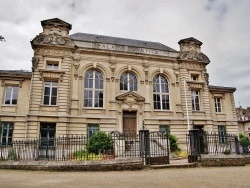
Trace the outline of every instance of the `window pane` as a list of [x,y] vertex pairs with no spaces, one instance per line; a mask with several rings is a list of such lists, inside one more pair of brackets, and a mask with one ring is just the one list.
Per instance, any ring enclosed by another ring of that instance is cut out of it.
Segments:
[[49,96],[44,96],[44,103],[45,105],[49,105]]
[[50,88],[49,87],[45,87],[44,94],[45,95],[49,96],[50,94]]
[[57,97],[51,97],[51,105],[56,105]]
[[57,96],[57,88],[52,88],[52,96]]
[[17,99],[13,99],[12,102],[12,104],[17,104]]

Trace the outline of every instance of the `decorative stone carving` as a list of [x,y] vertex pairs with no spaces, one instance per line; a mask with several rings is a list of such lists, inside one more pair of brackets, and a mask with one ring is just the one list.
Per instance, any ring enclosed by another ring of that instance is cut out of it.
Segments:
[[205,80],[207,84],[208,86],[209,84],[209,73],[204,73]]
[[39,61],[39,59],[34,57],[32,59],[32,72],[34,72],[34,70],[38,67]]
[[131,91],[127,92],[116,97],[116,98],[118,104],[124,103],[128,105],[129,106],[129,110],[132,110],[133,105],[138,104],[138,105],[142,105],[144,103],[145,99],[145,98]]
[[147,64],[143,64],[144,70],[143,68],[145,75],[145,81],[147,85],[148,83],[148,78],[149,68],[148,70],[149,65]]
[[209,59],[205,54],[201,53],[198,53],[194,51],[190,51],[192,52],[185,52],[180,55],[179,59],[182,60],[187,60],[191,61],[189,60],[196,61],[201,61],[206,63],[207,65],[210,61]]
[[116,65],[116,57],[114,55],[110,55],[109,63],[110,62],[111,77],[112,82],[114,82],[115,78],[114,73],[115,73]]
[[74,47],[74,43],[70,38],[59,35],[55,33],[47,35],[41,34],[36,37],[36,38],[31,41],[32,46],[37,45],[62,45],[70,47]]
[[75,69],[74,72],[75,72],[74,75],[75,81],[77,79],[78,75],[78,69],[80,65],[80,60],[74,60],[74,61],[73,65]]

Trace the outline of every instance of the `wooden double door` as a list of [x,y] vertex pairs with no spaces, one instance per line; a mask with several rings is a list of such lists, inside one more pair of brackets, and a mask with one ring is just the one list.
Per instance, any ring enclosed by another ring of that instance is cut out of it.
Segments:
[[137,112],[135,111],[123,111],[123,133],[126,134],[131,134],[135,135],[137,131]]

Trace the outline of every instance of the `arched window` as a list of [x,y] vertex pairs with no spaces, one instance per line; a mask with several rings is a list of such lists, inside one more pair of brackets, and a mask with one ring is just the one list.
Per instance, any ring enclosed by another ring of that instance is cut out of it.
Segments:
[[129,91],[137,91],[137,80],[134,74],[130,73],[123,73],[120,78],[120,90]]
[[154,77],[153,82],[153,95],[154,105],[154,109],[161,110],[170,110],[169,96],[169,92],[168,83],[166,79],[160,75],[158,75]]
[[102,73],[96,70],[90,70],[85,74],[84,81],[84,107],[103,107],[103,77]]

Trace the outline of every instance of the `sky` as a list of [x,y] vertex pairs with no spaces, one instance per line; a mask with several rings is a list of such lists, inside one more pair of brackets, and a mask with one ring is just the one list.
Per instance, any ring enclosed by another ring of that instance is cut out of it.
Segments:
[[0,34],[5,38],[6,42],[0,42],[0,69],[5,70],[31,70],[31,59],[34,53],[29,42],[37,35],[42,32],[42,29],[40,21],[53,18],[59,18],[73,25],[70,34],[79,32],[126,38],[158,42],[175,49],[179,50],[178,41],[185,38],[193,37],[203,42],[201,47],[201,51],[208,56],[211,62],[207,67],[209,75],[209,84],[219,86],[236,87],[235,98],[235,107],[241,106],[245,108],[250,106],[250,22],[247,18],[250,18],[250,0],[0,0],[1,9],[0,14]]

